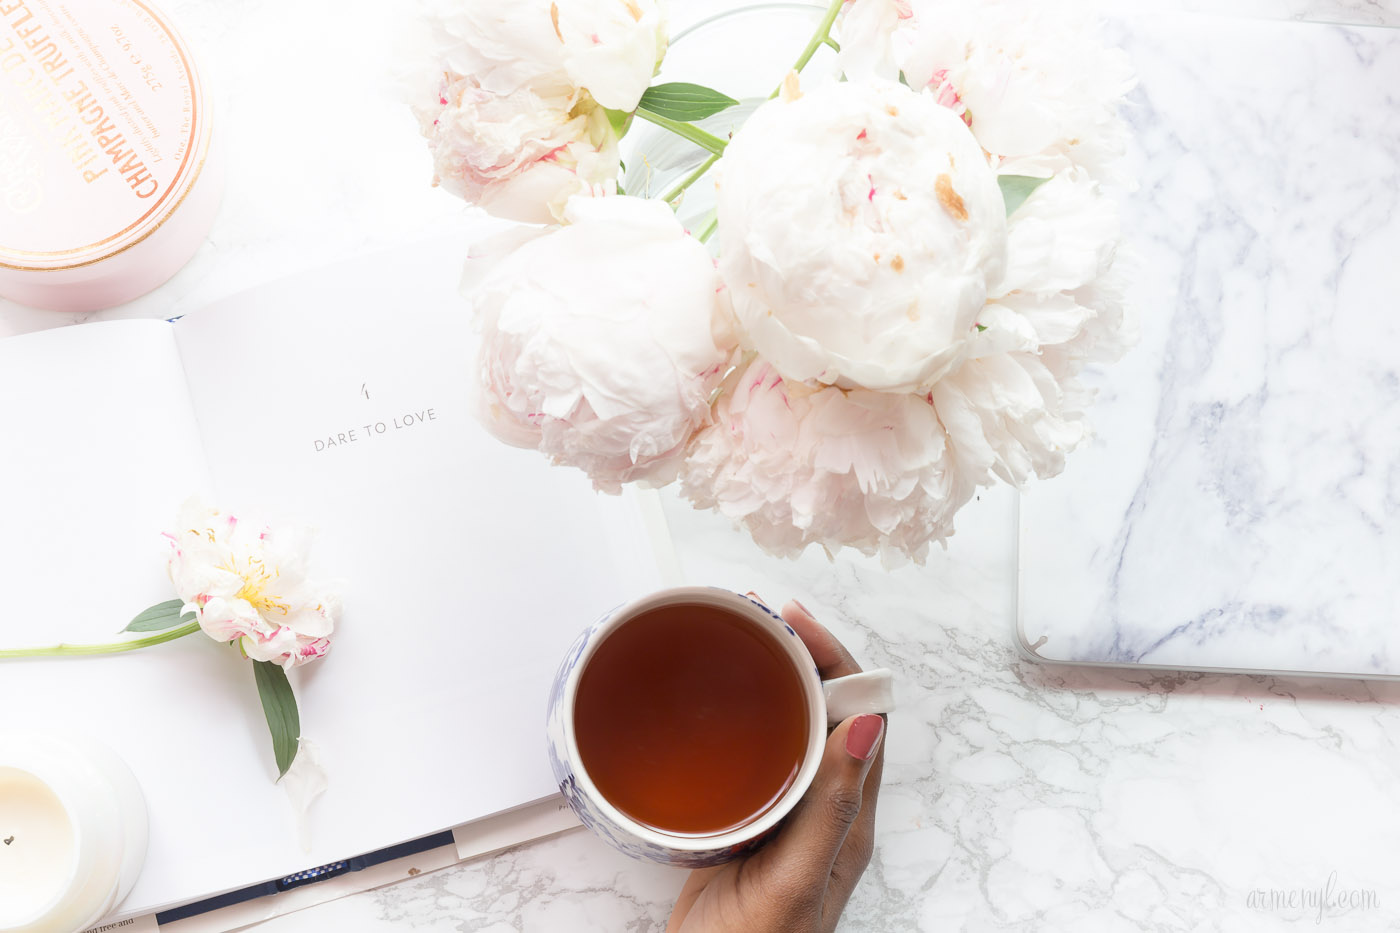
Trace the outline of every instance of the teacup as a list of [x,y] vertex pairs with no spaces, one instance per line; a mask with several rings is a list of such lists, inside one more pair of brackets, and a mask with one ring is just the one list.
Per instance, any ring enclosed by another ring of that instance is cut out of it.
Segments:
[[758,847],[806,793],[820,764],[829,726],[859,713],[886,713],[893,709],[891,672],[883,669],[823,681],[802,640],[788,623],[759,601],[716,587],[678,587],[655,592],[611,611],[582,633],[565,656],[551,688],[547,726],[551,764],[563,796],[587,828],[616,848],[633,857],[694,869],[721,863]]

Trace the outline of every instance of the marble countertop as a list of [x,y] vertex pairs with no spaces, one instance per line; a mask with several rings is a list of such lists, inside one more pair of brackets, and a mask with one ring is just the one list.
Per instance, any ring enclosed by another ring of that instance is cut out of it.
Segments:
[[[666,509],[687,579],[757,592],[772,603],[795,595],[824,620],[866,665],[891,667],[899,676],[901,709],[891,717],[874,859],[839,927],[846,931],[1041,930],[1246,930],[1314,926],[1347,931],[1400,927],[1395,839],[1400,838],[1400,683],[1054,668],[1025,662],[1014,649],[1015,499],[1004,489],[985,493],[961,514],[958,537],[924,567],[888,572],[861,558],[812,556],[790,562],[768,558],[722,520],[666,497]],[[390,19],[408,14],[379,3],[166,0],[165,5],[203,50],[216,84],[230,169],[226,199],[210,241],[170,283],[125,307],[89,316],[55,315],[0,302],[0,336],[92,318],[167,316],[303,267],[464,223],[461,203],[428,187],[429,164],[410,117],[394,97],[388,72]],[[581,831],[270,920],[259,931],[662,931],[684,873],[628,860]],[[1400,26],[1400,0],[1180,0],[1149,5],[1308,21]],[[1147,3],[1118,0],[1123,17],[1147,12]]]

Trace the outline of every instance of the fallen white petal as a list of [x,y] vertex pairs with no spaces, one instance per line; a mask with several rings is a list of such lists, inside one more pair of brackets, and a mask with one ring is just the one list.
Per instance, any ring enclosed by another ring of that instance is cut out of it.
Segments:
[[298,839],[303,851],[309,852],[311,848],[311,838],[308,814],[312,802],[326,790],[328,785],[327,775],[322,762],[320,748],[313,742],[301,737],[298,744],[298,751],[289,769],[280,781],[291,805],[296,823]]

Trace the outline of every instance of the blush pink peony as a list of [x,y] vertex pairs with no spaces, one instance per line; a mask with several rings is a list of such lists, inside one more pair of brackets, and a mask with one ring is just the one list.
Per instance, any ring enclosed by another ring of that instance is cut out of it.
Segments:
[[[642,481],[659,486],[674,478],[692,435],[709,418],[709,398],[723,376],[735,346],[730,308],[713,262],[702,245],[686,233],[664,202],[621,196],[600,199],[576,198],[567,205],[566,226],[514,239],[505,255],[479,249],[467,265],[480,332],[480,413],[483,423],[503,441],[539,449],[557,463],[582,468],[601,491],[618,492],[621,482]],[[475,266],[487,267],[477,279]]]

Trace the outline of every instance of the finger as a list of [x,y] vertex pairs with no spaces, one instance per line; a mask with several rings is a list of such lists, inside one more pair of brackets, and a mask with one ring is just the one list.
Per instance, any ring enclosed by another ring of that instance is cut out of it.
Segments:
[[726,866],[720,865],[691,871],[677,898],[666,929],[668,933],[679,930],[695,903],[715,875],[724,870]]
[[827,909],[839,915],[867,867],[874,852],[876,810],[882,779],[885,754],[885,743],[882,737],[863,786],[863,798],[861,810],[833,864],[828,891]]
[[785,894],[795,897],[826,888],[837,857],[864,808],[864,787],[883,736],[884,718],[867,714],[844,720],[829,736],[813,783],[769,846],[766,870],[771,871],[776,888],[792,887]]
[[859,673],[861,668],[844,646],[796,600],[791,600],[782,608],[782,617],[797,633],[808,649],[823,679],[827,679]]

